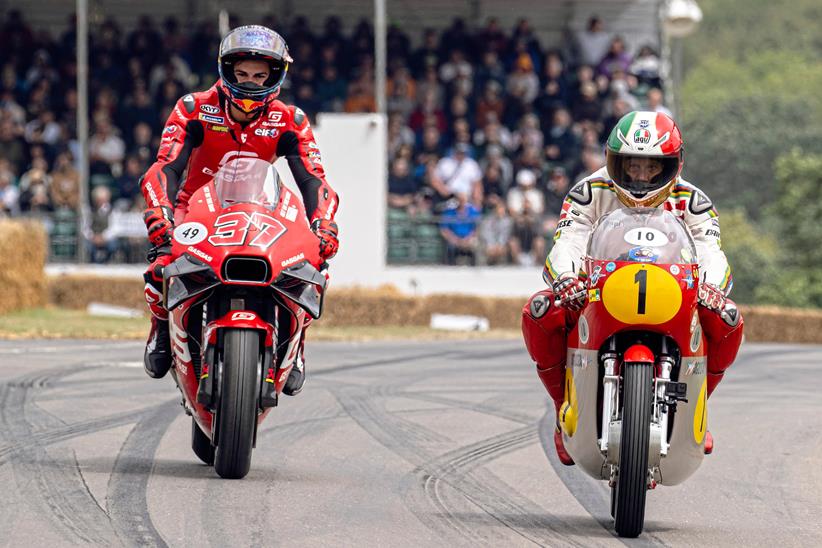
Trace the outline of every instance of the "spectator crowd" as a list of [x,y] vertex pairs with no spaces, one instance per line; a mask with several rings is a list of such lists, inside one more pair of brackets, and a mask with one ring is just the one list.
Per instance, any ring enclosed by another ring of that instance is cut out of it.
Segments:
[[[638,108],[665,111],[659,73],[659,57],[649,45],[629,53],[622,38],[609,32],[596,16],[559,49],[541,43],[526,18],[508,33],[494,19],[474,30],[458,18],[444,31],[426,30],[418,48],[398,26],[389,26],[387,95],[389,167],[389,260],[396,262],[436,262],[479,264],[540,264],[549,248],[560,208],[571,182],[604,165],[603,141],[622,114]],[[206,21],[185,30],[174,17],[158,25],[147,15],[128,34],[110,17],[92,29],[90,40],[90,182],[89,221],[81,230],[94,261],[141,261],[145,246],[139,178],[153,160],[165,120],[179,97],[193,90],[207,89],[216,79],[216,60],[220,37],[214,22]],[[73,20],[59,38],[30,28],[19,12],[9,11],[0,29],[0,215],[41,217],[52,236],[52,253],[74,255],[69,243],[61,249],[55,242],[74,242],[72,230],[79,205],[75,37]],[[328,17],[321,32],[314,33],[303,16],[285,25],[268,16],[259,22],[282,33],[295,60],[280,98],[300,106],[311,118],[319,111],[370,112],[375,110],[373,28],[363,20],[349,33],[343,32],[339,18]]]

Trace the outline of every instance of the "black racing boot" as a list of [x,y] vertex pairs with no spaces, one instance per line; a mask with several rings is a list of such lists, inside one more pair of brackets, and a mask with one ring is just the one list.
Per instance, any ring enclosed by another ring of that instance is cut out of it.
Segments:
[[300,393],[303,387],[305,380],[305,363],[303,357],[302,344],[296,357],[294,365],[290,371],[289,376],[283,389],[283,393],[290,396],[294,396]]
[[153,316],[152,319],[151,329],[147,343],[144,356],[144,367],[147,374],[151,377],[157,379],[164,377],[170,368],[172,361],[168,320],[160,320]]

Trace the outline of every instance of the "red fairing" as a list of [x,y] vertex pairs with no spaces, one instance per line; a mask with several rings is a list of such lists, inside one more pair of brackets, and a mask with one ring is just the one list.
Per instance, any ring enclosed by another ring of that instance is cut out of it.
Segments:
[[210,344],[216,344],[217,340],[216,336],[218,329],[234,328],[237,329],[251,329],[260,331],[266,334],[264,345],[267,349],[273,345],[274,335],[274,327],[261,319],[257,314],[252,311],[242,310],[234,310],[228,312],[225,316],[208,324],[205,331],[205,335],[204,339]]
[[[175,210],[175,223],[180,225],[187,213],[190,200],[195,191],[210,181],[219,168],[227,162],[237,157],[254,157],[273,163],[278,157],[285,157],[305,201],[309,222],[320,218],[333,219],[338,205],[338,196],[327,183],[320,152],[307,117],[301,110],[278,101],[272,101],[256,119],[242,127],[229,116],[224,98],[216,85],[206,91],[188,94],[178,101],[169,117],[162,134],[156,162],[148,169],[140,184],[148,207],[168,206]],[[169,199],[168,190],[178,188],[174,205]]]
[[624,363],[638,363],[655,364],[655,358],[653,353],[650,349],[643,345],[638,344],[630,347],[624,352]]

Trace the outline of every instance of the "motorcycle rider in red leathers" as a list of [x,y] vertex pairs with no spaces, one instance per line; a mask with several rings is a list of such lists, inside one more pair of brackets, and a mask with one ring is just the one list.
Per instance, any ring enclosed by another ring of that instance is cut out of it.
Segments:
[[[704,193],[680,177],[683,161],[683,144],[679,128],[669,116],[654,112],[631,112],[623,117],[612,131],[606,145],[607,165],[579,182],[570,190],[563,206],[552,249],[547,258],[543,276],[549,287],[532,296],[523,309],[522,328],[527,350],[537,365],[537,373],[554,402],[557,412],[563,404],[567,335],[574,327],[587,298],[587,292],[579,273],[587,242],[595,222],[606,213],[622,207],[662,207],[682,219],[690,230],[696,246],[701,277],[698,292],[699,318],[707,339],[707,389],[709,397],[735,358],[742,340],[743,322],[735,304],[726,297],[732,285],[728,262],[720,246],[720,231],[718,218],[711,202]],[[564,448],[561,431],[556,427],[554,437],[557,453],[563,465],[575,464]],[[713,450],[713,437],[707,432],[705,454]]]
[[[279,34],[263,26],[251,25],[236,28],[226,35],[220,45],[218,64],[220,79],[208,90],[186,95],[177,102],[164,128],[156,161],[141,179],[141,188],[147,204],[144,218],[153,248],[149,256],[151,263],[145,274],[145,296],[152,314],[152,325],[144,357],[146,373],[153,378],[162,378],[171,366],[168,313],[162,306],[162,270],[170,261],[170,242],[174,226],[183,222],[191,195],[210,180],[222,165],[237,157],[256,157],[273,163],[278,157],[285,157],[302,195],[310,226],[318,237],[321,257],[326,261],[336,254],[338,247],[338,230],[334,218],[338,204],[338,196],[326,181],[320,153],[306,115],[299,109],[276,100],[292,59],[285,42]],[[286,394],[295,396],[301,389],[305,378],[303,354],[304,329],[297,359],[284,388]],[[175,189],[173,201],[168,194]]]

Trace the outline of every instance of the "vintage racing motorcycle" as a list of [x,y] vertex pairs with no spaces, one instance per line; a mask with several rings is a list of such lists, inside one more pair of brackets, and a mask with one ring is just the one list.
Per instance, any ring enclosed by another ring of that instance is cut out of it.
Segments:
[[595,226],[588,244],[585,270],[588,274],[588,303],[581,314],[576,328],[569,333],[564,402],[559,417],[565,448],[579,466],[592,477],[609,481],[611,489],[611,512],[618,535],[636,538],[643,530],[647,491],[659,485],[678,485],[695,472],[702,462],[707,424],[706,343],[697,314],[697,292],[699,276],[694,243],[684,223],[663,209],[620,209],[603,216]]
[[192,416],[192,446],[196,455],[224,478],[242,478],[248,473],[258,426],[277,401],[297,354],[301,329],[308,316],[320,317],[326,278],[322,275],[318,241],[309,228],[301,199],[281,183],[274,166],[257,158],[239,158],[225,164],[215,175],[214,179],[193,194],[184,222],[174,229],[172,246],[173,262],[164,269],[164,301],[170,313],[170,333],[173,356],[173,375],[182,394],[185,411]]

